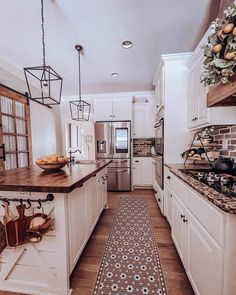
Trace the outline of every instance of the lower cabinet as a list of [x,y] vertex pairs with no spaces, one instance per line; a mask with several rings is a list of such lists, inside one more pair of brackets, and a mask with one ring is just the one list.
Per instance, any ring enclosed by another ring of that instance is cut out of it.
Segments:
[[69,244],[70,266],[70,273],[72,272],[97,222],[102,211],[107,202],[107,170],[106,168],[98,172],[96,176],[92,177],[87,181],[83,185],[83,186],[76,189],[67,195],[68,200],[68,208]]
[[139,187],[146,186],[152,186],[153,182],[153,175],[152,158],[150,157],[134,157],[133,160],[133,186],[141,186]]
[[165,183],[164,198],[164,213],[170,225],[171,227],[172,225],[172,206],[173,194],[171,188],[166,184]]
[[184,265],[186,259],[185,252],[185,245],[186,235],[184,223],[185,219],[185,207],[175,194],[173,192],[172,207],[172,237],[180,257]]
[[168,174],[170,182],[165,187],[164,195],[165,197],[165,214],[171,226],[171,234],[177,250],[182,261],[189,279],[196,295],[236,295],[236,284],[235,280],[236,274],[236,258],[235,254],[236,244],[235,230],[236,226],[236,215],[227,213],[221,210],[205,199],[174,175]]
[[188,211],[186,219],[186,255],[187,259],[186,264],[186,271],[196,294],[211,294],[218,295],[223,294],[223,250],[217,243],[208,233],[193,215]]

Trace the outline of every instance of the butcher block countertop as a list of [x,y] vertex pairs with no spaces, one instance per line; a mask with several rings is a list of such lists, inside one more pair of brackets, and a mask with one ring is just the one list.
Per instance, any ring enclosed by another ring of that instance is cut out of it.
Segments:
[[108,165],[113,161],[109,160],[100,160],[99,162],[91,164],[70,163],[68,164],[60,170],[51,172],[44,171],[36,165],[31,166],[7,171],[3,172],[0,172],[0,191],[8,191],[41,192],[68,193],[79,187],[86,181]]

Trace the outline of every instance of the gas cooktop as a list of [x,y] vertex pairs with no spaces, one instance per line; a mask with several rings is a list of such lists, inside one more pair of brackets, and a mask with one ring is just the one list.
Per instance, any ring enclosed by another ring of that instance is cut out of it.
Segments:
[[216,173],[214,172],[210,169],[180,169],[180,171],[188,175],[189,175],[203,183],[207,185],[213,189],[231,198],[236,200],[236,176],[231,175],[222,173]]

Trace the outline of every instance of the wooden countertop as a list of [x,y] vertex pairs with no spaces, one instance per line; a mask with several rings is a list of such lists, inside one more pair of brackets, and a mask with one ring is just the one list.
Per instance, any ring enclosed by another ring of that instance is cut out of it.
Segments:
[[113,161],[111,160],[102,160],[95,164],[78,164],[76,163],[68,164],[60,170],[55,172],[48,172],[44,171],[36,165],[31,166],[7,171],[0,173],[0,191],[19,191],[42,192],[67,193],[72,191],[80,186],[86,181],[108,165]]

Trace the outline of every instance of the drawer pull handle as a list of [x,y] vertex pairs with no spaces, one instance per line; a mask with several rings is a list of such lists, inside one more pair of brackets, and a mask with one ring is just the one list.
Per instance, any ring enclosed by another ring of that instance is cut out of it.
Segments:
[[188,220],[187,219],[183,219],[184,224],[186,222],[187,224]]
[[186,218],[184,217],[186,216],[181,214],[181,219]]

